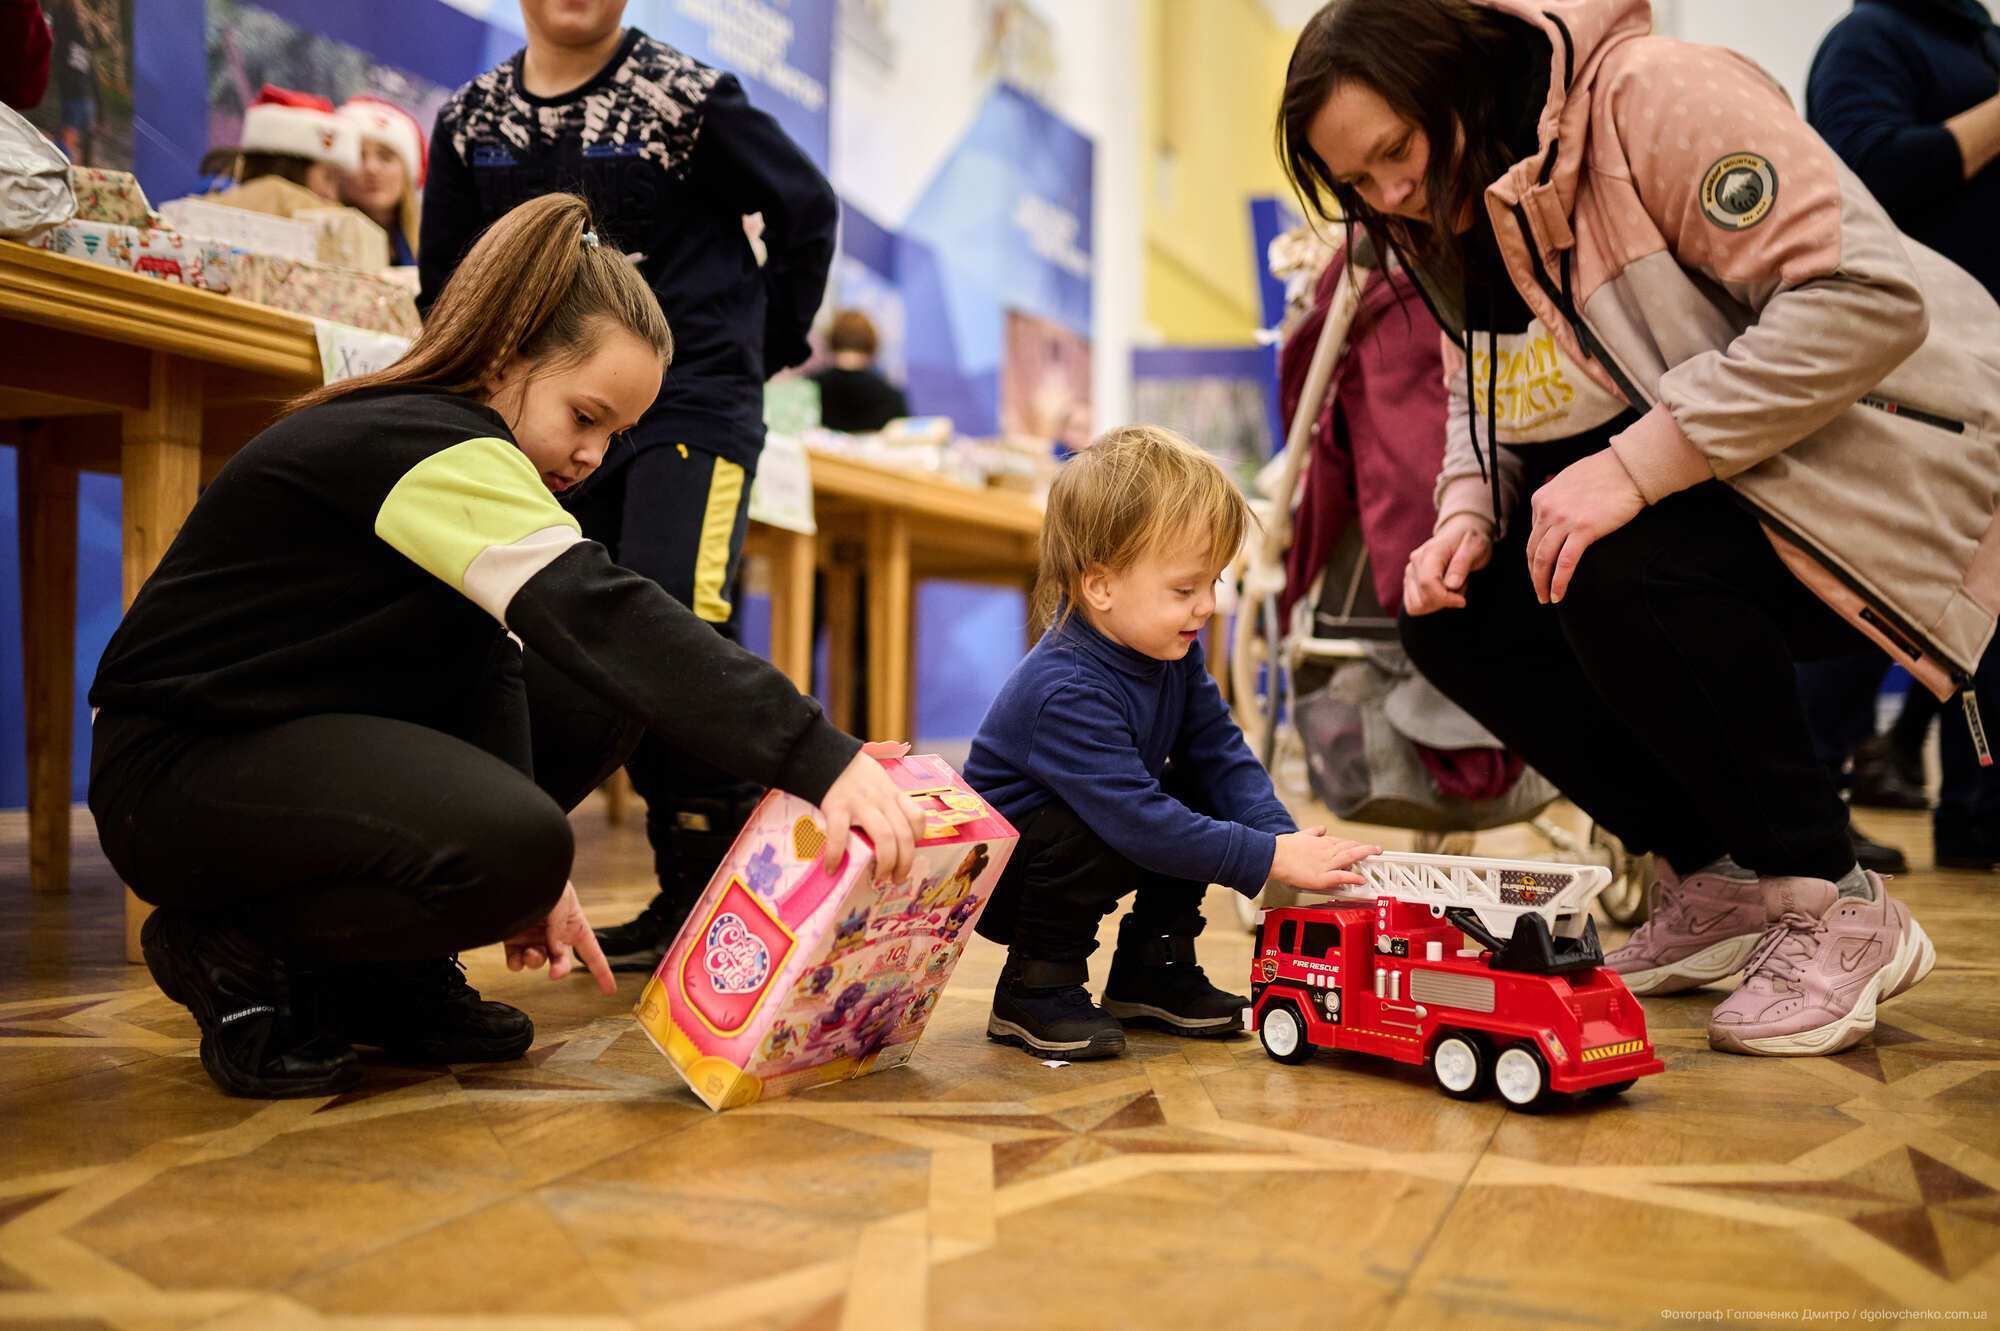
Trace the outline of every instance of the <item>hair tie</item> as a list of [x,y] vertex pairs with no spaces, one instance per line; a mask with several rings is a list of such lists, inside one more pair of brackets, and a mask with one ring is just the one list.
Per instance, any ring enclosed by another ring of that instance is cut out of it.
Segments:
[[595,230],[588,230],[581,234],[581,242],[587,249],[596,249],[599,245],[599,239]]

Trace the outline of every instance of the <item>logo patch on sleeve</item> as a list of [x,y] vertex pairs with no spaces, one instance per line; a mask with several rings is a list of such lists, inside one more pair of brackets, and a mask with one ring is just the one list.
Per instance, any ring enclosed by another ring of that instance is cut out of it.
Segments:
[[1736,152],[1719,159],[1705,172],[1700,189],[1700,205],[1705,216],[1717,226],[1733,231],[1748,229],[1764,219],[1774,206],[1778,188],[1777,173],[1767,157],[1751,152]]

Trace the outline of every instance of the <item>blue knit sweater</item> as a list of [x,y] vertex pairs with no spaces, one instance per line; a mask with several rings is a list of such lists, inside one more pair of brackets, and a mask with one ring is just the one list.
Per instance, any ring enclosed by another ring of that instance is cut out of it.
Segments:
[[[1113,642],[1076,617],[1045,635],[1004,684],[972,744],[966,775],[970,784],[1011,820],[1055,800],[1067,804],[1108,846],[1144,868],[1179,878],[1221,883],[1253,895],[1268,878],[1277,835],[1298,830],[1219,696],[1198,643],[1180,661],[1160,661]],[[1207,812],[1197,812],[1162,788],[1161,777],[1171,760],[1177,788],[1185,788]]]

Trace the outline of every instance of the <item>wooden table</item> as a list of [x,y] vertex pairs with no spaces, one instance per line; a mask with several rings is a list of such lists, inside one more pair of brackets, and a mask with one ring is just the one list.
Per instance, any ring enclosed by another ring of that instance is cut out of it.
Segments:
[[[129,604],[192,508],[201,483],[270,419],[278,403],[321,382],[319,356],[311,322],[283,312],[0,241],[0,440],[17,446],[32,889],[58,893],[68,886],[78,472],[118,472],[123,482],[123,599]],[[853,591],[858,570],[868,577],[866,689],[872,730],[887,738],[911,731],[911,610],[914,581],[931,575],[1024,585],[1032,575],[1040,512],[1029,500],[820,454],[811,463],[819,532],[815,537],[753,524],[746,550],[770,565],[773,659],[803,690],[812,678],[813,574],[824,569],[832,592],[827,619],[836,639],[832,684],[835,720],[851,719],[854,684],[838,646],[859,619]],[[128,897],[126,950],[133,961],[145,906]]]
[[[0,423],[17,450],[28,773],[30,882],[36,892],[67,888],[78,471],[122,474],[122,598],[128,606],[192,507],[202,480],[271,416],[276,402],[320,382],[320,363],[311,323],[279,311],[0,241]],[[137,927],[146,913],[128,901],[128,956],[136,959]]]

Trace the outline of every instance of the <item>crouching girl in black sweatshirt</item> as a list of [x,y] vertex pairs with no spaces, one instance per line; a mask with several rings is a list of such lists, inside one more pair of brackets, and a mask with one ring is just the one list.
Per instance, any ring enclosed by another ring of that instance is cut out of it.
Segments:
[[654,295],[620,253],[598,242],[582,199],[551,194],[520,206],[486,232],[441,294],[423,333],[395,366],[310,393],[227,464],[200,500],[108,646],[97,674],[90,802],[109,861],[156,911],[141,934],[147,963],[162,990],[197,1017],[204,1068],[226,1092],[254,1096],[329,1095],[359,1078],[354,1043],[432,1063],[517,1058],[534,1040],[527,1015],[477,997],[455,962],[458,950],[505,941],[509,963],[569,974],[579,953],[608,994],[613,984],[568,881],[573,845],[565,813],[618,766],[645,729],[738,775],[818,802],[828,820],[828,859],[839,859],[851,824],[880,848],[885,874],[904,873],[914,848],[914,816],[879,765],[770,665],[729,642],[651,582],[614,565],[557,502],[654,401],[672,348]]

